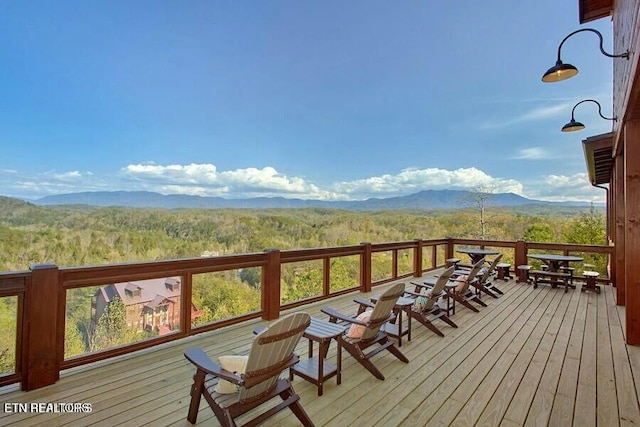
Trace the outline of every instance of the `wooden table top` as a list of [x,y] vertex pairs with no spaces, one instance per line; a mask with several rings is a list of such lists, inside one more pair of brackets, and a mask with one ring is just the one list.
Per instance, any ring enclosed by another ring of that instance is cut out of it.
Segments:
[[528,254],[527,256],[530,258],[550,261],[569,262],[579,262],[584,261],[582,257],[571,256],[552,254]]
[[478,255],[496,255],[500,253],[498,252],[490,249],[468,248],[460,248],[456,250],[456,252],[469,254]]

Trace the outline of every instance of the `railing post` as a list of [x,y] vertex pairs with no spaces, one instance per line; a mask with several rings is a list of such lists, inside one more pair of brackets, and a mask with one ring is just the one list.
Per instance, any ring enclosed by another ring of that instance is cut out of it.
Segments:
[[27,287],[25,302],[25,337],[22,390],[28,391],[53,384],[59,379],[61,355],[58,354],[58,340],[64,340],[64,333],[61,337],[58,332],[59,280],[59,271],[56,265],[49,264],[31,265],[31,282]]
[[522,271],[517,269],[517,266],[527,264],[527,251],[526,242],[517,239],[515,249],[514,268],[516,271],[516,275],[518,275],[517,281],[526,281],[526,278],[521,276]]
[[416,246],[414,249],[413,260],[414,266],[413,271],[414,269],[413,276],[416,277],[422,277],[423,249],[423,243],[422,239],[414,239]]
[[262,308],[264,313],[263,320],[273,320],[279,317],[281,291],[281,255],[279,249],[266,249],[265,252],[267,257],[265,269],[263,273],[263,279],[261,289]]
[[454,256],[454,248],[453,239],[450,237],[448,237],[446,238],[447,242],[446,250],[445,259],[453,258]]
[[363,252],[361,256],[360,271],[360,290],[363,292],[370,292],[372,285],[372,247],[371,243],[366,242],[362,242],[361,245],[363,248]]

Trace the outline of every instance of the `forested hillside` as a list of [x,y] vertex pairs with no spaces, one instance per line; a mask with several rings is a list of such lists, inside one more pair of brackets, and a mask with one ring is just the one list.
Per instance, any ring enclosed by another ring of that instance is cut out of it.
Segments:
[[[0,196],[0,271],[27,270],[32,263],[51,263],[64,267],[255,252],[269,248],[290,249],[350,245],[365,242],[375,243],[451,236],[461,238],[480,238],[479,211],[472,209],[449,211],[401,211],[357,212],[327,209],[218,210],[105,208],[87,207],[51,207],[37,206],[14,199]],[[534,214],[490,207],[484,212],[485,234],[488,239],[604,244],[604,216],[595,210],[565,208],[559,210],[539,208]],[[68,291],[65,343],[65,358],[154,336],[159,332],[152,329],[141,332],[129,317],[131,309],[121,303],[113,303],[101,318],[92,318],[92,301],[100,287],[96,286]],[[260,269],[246,270],[195,275],[193,281],[193,302],[200,314],[193,322],[200,324],[260,310]],[[307,262],[282,266],[282,302],[293,301],[322,293],[321,264]],[[15,343],[16,297],[0,300],[0,372],[12,371]],[[359,266],[357,256],[331,260],[331,285],[334,290],[354,286],[358,280]],[[378,254],[372,259],[374,275],[389,268],[388,254]],[[408,256],[399,260],[399,270],[411,272],[411,261]],[[181,326],[173,324],[168,327],[175,329]]]
[[[313,209],[253,210],[177,210],[77,207],[45,207],[32,205],[12,198],[0,197],[0,271],[27,269],[31,263],[53,263],[63,267],[134,261],[144,261],[199,256],[204,253],[228,254],[261,251],[268,248],[291,249],[355,244],[366,241],[375,243],[379,242],[446,237],[479,238],[477,211],[470,209],[447,211],[407,211],[355,212],[317,208]],[[556,215],[553,208],[537,210],[535,215],[507,210],[488,210],[488,238],[504,240],[520,239],[563,242],[574,240],[570,231],[574,224],[588,209],[574,208],[569,216],[565,207]],[[553,230],[552,238],[535,230]],[[598,243],[604,243],[604,237]]]

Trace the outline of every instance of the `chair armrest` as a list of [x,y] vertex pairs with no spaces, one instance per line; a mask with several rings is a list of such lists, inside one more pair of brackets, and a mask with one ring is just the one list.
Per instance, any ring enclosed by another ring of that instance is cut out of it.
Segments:
[[354,298],[353,300],[356,304],[360,304],[360,306],[358,309],[358,314],[363,313],[361,312],[365,311],[365,307],[367,308],[371,308],[375,307],[375,304],[370,301],[364,300],[361,298]]
[[[372,321],[365,322],[358,319],[341,313],[329,307],[325,307],[320,310],[326,314],[330,316],[330,322],[334,323],[338,320],[344,321],[349,323],[356,324],[364,326],[370,326],[374,323],[379,323],[377,322],[370,322]],[[384,323],[392,321],[396,318],[393,312],[385,319],[378,322],[380,323]]]
[[422,289],[426,289],[427,290],[432,289],[434,285],[426,283],[410,282],[410,284],[415,286],[414,293],[419,293]]
[[406,296],[407,294],[409,298],[417,298],[419,296],[423,296],[420,293],[407,290],[405,290],[404,293]]
[[358,324],[364,326],[365,326],[369,323],[358,320],[355,318],[344,314],[339,312],[332,308],[328,307],[325,307],[320,310],[326,314],[330,316],[330,322],[336,323],[336,320],[346,321],[345,322]]
[[432,295],[431,299],[435,298],[438,298],[445,297],[447,294],[445,290],[443,289],[440,293],[436,295]]
[[198,348],[189,348],[184,352],[184,356],[200,370],[212,375],[239,385],[243,384],[244,382],[243,378],[231,372],[224,369],[218,364],[212,361],[202,349]]

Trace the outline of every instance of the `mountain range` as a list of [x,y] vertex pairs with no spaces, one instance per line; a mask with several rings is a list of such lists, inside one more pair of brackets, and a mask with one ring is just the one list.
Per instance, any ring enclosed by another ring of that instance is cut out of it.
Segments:
[[[238,209],[295,208],[306,208],[319,207],[363,211],[386,210],[417,210],[452,209],[472,206],[468,200],[473,200],[474,193],[461,190],[426,190],[404,196],[385,198],[372,198],[360,201],[337,201],[315,200],[275,197],[264,197],[241,199],[229,199],[218,197],[207,197],[177,194],[165,195],[153,192],[139,191],[116,191],[84,192],[53,195],[29,201],[37,205],[86,205],[103,207],[114,206],[141,208],[162,208],[167,209],[184,208],[217,209],[233,208]],[[526,205],[561,206],[590,206],[585,202],[550,202],[530,199],[511,193],[493,193],[486,199],[485,206],[513,207]]]

